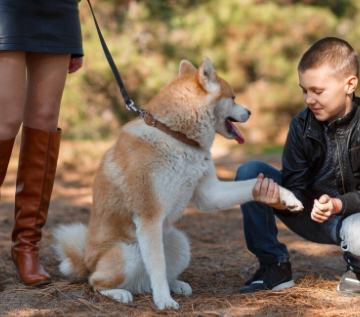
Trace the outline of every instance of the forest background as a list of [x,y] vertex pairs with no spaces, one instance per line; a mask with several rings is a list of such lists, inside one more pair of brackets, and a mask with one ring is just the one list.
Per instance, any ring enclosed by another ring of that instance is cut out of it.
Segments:
[[[252,111],[251,119],[240,127],[248,144],[284,144],[291,118],[305,107],[298,84],[297,65],[302,55],[315,41],[328,36],[336,36],[348,41],[360,53],[360,0],[224,0],[220,1],[208,0],[91,0],[103,33],[129,93],[137,107],[141,108],[177,74],[180,61],[186,59],[198,66],[205,55],[210,58],[218,74],[231,84],[236,94],[236,101]],[[63,128],[65,139],[106,139],[116,137],[119,127],[131,119],[133,114],[126,110],[115,80],[102,50],[87,2],[83,0],[79,5],[82,26],[84,49],[84,66],[80,71],[69,76],[64,96],[59,127]]]

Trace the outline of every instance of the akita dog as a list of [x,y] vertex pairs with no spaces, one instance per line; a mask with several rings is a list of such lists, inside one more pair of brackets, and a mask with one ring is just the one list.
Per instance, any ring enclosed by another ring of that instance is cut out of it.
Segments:
[[[83,224],[63,225],[55,231],[56,249],[61,261],[60,270],[63,274],[76,277],[89,276],[89,281],[95,290],[124,303],[132,301],[132,293],[152,292],[155,305],[160,309],[178,308],[178,303],[171,298],[170,291],[177,294],[192,295],[191,286],[177,278],[188,265],[190,258],[189,242],[184,234],[172,226],[182,215],[192,198],[199,210],[206,211],[230,208],[253,200],[252,192],[256,179],[240,182],[222,182],[217,178],[210,151],[216,132],[228,139],[235,139],[240,143],[244,142],[243,136],[232,122],[246,122],[251,112],[234,102],[235,96],[229,84],[217,75],[209,59],[204,58],[198,70],[186,59],[181,62],[178,76],[174,79],[143,108],[149,111],[142,121],[139,117],[123,126],[117,143],[108,150],[99,166],[93,188],[93,208],[87,229]],[[281,200],[293,213],[302,210],[303,206],[290,191],[280,187]]]

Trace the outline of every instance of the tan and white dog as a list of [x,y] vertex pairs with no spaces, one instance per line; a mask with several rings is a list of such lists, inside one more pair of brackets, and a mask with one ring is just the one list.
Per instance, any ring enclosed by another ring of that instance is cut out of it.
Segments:
[[[89,276],[89,281],[95,290],[124,303],[132,301],[132,295],[152,291],[155,304],[159,309],[178,308],[178,303],[171,298],[170,291],[179,294],[192,295],[190,284],[181,281],[177,278],[189,264],[190,252],[188,240],[184,234],[172,226],[181,216],[192,198],[199,210],[206,211],[230,208],[253,200],[252,191],[256,179],[240,182],[223,182],[218,180],[210,152],[216,132],[228,139],[236,139],[240,144],[245,140],[232,122],[246,122],[251,112],[234,102],[234,92],[228,83],[217,75],[209,59],[204,58],[198,70],[188,61],[181,62],[178,76],[144,107],[172,131],[194,144],[190,145],[180,139],[146,124],[138,118],[123,126],[117,143],[107,151],[99,167],[93,189],[93,208],[88,228],[82,224],[64,225],[55,230],[56,249],[61,261],[60,270],[63,274],[76,277]],[[280,187],[281,201],[293,212],[299,211],[304,207],[290,191]]]

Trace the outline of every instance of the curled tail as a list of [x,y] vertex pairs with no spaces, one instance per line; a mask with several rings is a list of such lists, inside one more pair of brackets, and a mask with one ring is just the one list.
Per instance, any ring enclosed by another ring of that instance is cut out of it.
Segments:
[[65,275],[75,277],[84,277],[88,276],[88,270],[85,263],[85,251],[87,231],[87,227],[81,223],[76,223],[68,225],[62,225],[55,229],[53,234],[55,242],[54,249],[59,258],[61,262],[59,268],[61,272]]

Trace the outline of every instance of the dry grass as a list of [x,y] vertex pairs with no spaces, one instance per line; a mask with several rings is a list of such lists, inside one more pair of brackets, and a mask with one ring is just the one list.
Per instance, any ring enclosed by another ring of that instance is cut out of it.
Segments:
[[[296,286],[288,290],[273,292],[263,292],[247,295],[237,294],[238,290],[256,269],[255,257],[247,251],[243,236],[241,212],[237,209],[208,214],[200,214],[190,206],[181,220],[177,223],[177,227],[187,233],[192,245],[192,258],[189,268],[182,274],[181,279],[189,283],[193,289],[193,297],[172,296],[181,305],[179,310],[159,311],[155,309],[151,295],[135,295],[133,303],[124,305],[93,291],[85,280],[72,280],[64,278],[58,270],[58,263],[51,248],[52,239],[51,230],[60,223],[79,221],[86,223],[89,217],[91,205],[91,184],[100,154],[108,144],[104,145],[82,145],[72,152],[73,143],[64,142],[56,185],[47,225],[44,231],[41,248],[41,261],[53,278],[54,283],[41,289],[36,289],[23,286],[20,282],[11,263],[9,251],[10,243],[9,239],[12,226],[13,200],[16,160],[12,161],[7,179],[4,185],[0,216],[1,231],[0,248],[0,277],[6,289],[0,293],[0,316],[124,316],[261,316],[359,316],[360,297],[349,298],[336,296],[336,286],[344,268],[341,249],[337,247],[310,243],[292,233],[283,225],[279,223],[279,232],[280,240],[286,243],[291,254]],[[218,156],[219,176],[231,179],[240,160],[239,154],[220,151],[225,157]],[[271,164],[279,166],[279,157],[271,156]],[[77,158],[81,154],[81,163]],[[268,160],[268,156],[259,159]]]

